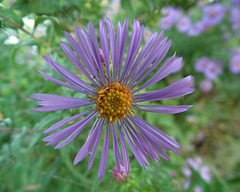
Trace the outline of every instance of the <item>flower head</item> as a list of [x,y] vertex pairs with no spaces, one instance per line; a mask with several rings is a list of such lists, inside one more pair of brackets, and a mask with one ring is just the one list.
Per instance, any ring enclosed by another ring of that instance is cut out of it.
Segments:
[[117,182],[122,182],[126,181],[126,180],[128,176],[126,173],[126,169],[122,166],[120,164],[120,169],[119,171],[116,167],[112,169],[112,174],[114,178]]
[[226,8],[222,5],[220,3],[217,3],[203,7],[203,19],[208,25],[213,26],[220,24],[225,14],[226,10]]
[[238,6],[240,3],[240,1],[238,0],[231,0],[232,7],[233,6]]
[[212,81],[208,79],[206,79],[200,82],[200,89],[204,92],[206,93],[212,90],[212,85],[213,87],[212,82]]
[[209,58],[205,57],[202,57],[198,59],[195,64],[195,70],[198,72],[205,72],[206,69],[210,62],[211,62]]
[[211,176],[210,171],[208,166],[202,164],[202,161],[200,157],[195,157],[197,158],[192,159],[194,158],[188,158],[187,161],[187,166],[182,169],[183,174],[187,177],[190,178],[192,177],[192,173],[191,169],[192,169],[199,172],[200,176],[207,182],[210,182],[211,180]]
[[231,25],[232,23],[232,29],[235,30],[239,30],[240,28],[240,10],[239,6],[234,6],[236,7],[233,7],[230,9],[231,13],[230,20],[229,18]]
[[234,55],[231,60],[230,63],[230,71],[233,73],[240,73],[240,55]]
[[186,32],[190,29],[191,25],[191,22],[189,17],[187,16],[182,17],[178,22],[177,25],[177,29],[181,32]]
[[216,62],[215,60],[215,62],[211,61],[204,72],[206,78],[210,80],[212,80],[216,79],[216,77],[222,73],[222,66],[220,62]]
[[160,25],[163,30],[167,30],[171,28],[174,23],[176,22],[180,15],[180,11],[178,9],[171,7],[163,7],[161,11],[163,15],[167,15],[161,19],[160,24]]
[[197,36],[202,32],[204,31],[204,24],[201,20],[200,22],[193,23],[190,27],[188,31],[188,35],[191,36]]
[[[183,185],[184,189],[189,189],[191,181],[194,179],[193,174],[193,170],[197,172],[198,172],[202,179],[209,183],[211,181],[211,177],[210,170],[208,166],[202,164],[202,161],[200,157],[195,157],[197,158],[189,158],[188,157],[186,166],[182,168],[183,175],[184,174],[187,178],[187,180],[185,181]],[[196,185],[194,189],[195,192],[201,191],[201,187],[197,185]]]
[[[120,171],[122,165],[126,170],[127,175],[129,172],[129,160],[127,143],[140,165],[145,169],[145,164],[150,165],[147,155],[154,161],[160,161],[159,155],[166,160],[170,160],[168,156],[163,150],[172,151],[180,155],[180,151],[176,148],[181,148],[180,144],[158,129],[136,115],[135,110],[148,112],[173,114],[185,111],[191,106],[142,105],[138,103],[176,98],[189,94],[193,92],[192,81],[193,77],[189,76],[174,83],[160,90],[143,93],[137,93],[137,92],[158,82],[173,72],[182,62],[182,58],[175,57],[175,55],[167,59],[154,75],[147,82],[146,79],[151,72],[156,68],[166,55],[171,45],[171,41],[164,37],[163,31],[160,34],[154,33],[149,40],[139,52],[144,32],[144,26],[138,21],[134,21],[134,26],[125,60],[123,63],[128,31],[128,18],[122,23],[118,22],[117,34],[115,37],[114,27],[110,20],[106,18],[106,26],[103,20],[100,20],[99,26],[101,51],[99,51],[99,46],[93,25],[90,21],[87,30],[84,28],[75,28],[77,42],[69,33],[65,32],[66,37],[72,49],[65,43],[61,42],[60,44],[64,52],[81,73],[88,79],[89,83],[69,71],[55,61],[50,57],[43,57],[53,70],[63,81],[58,80],[38,70],[42,76],[51,81],[85,95],[83,98],[76,98],[47,94],[35,94],[30,97],[40,100],[37,104],[43,107],[32,109],[35,111],[44,112],[62,110],[86,106],[90,106],[89,110],[75,115],[69,118],[59,121],[42,133],[53,133],[42,140],[49,145],[57,144],[54,149],[58,149],[67,145],[77,137],[86,126],[93,120],[95,121],[84,144],[76,156],[73,164],[76,165],[88,155],[90,155],[88,169],[90,169],[93,163],[101,136],[105,132],[104,142],[102,152],[99,168],[99,179],[102,179],[106,170],[110,142],[112,139],[112,143],[117,170]],[[63,129],[59,130],[62,127],[80,118],[82,120],[75,122]]]
[[167,17],[169,16],[162,18],[160,22],[160,26],[163,30],[167,30],[171,28],[173,24],[173,19],[172,21],[171,17]]

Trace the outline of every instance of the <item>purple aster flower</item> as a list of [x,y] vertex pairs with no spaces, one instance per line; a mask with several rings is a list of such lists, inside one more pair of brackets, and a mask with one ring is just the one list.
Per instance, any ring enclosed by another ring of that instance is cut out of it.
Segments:
[[236,7],[233,7],[229,10],[231,11],[231,15],[229,20],[232,25],[232,29],[235,30],[240,30],[240,9],[237,5]]
[[125,180],[129,177],[128,176],[126,173],[126,169],[122,166],[120,164],[120,172],[116,167],[112,169],[112,174],[115,180],[120,183],[121,182],[127,181]]
[[240,1],[238,0],[232,0],[231,2],[232,6],[238,6],[240,3]]
[[171,28],[173,24],[173,19],[172,21],[171,17],[167,16],[167,17],[162,18],[160,22],[160,25],[163,30],[167,30]]
[[187,115],[186,117],[186,121],[190,123],[195,123],[196,121],[196,117],[193,115]]
[[230,62],[230,71],[233,73],[240,73],[240,55],[236,55],[234,56],[233,56]]
[[226,8],[222,5],[220,3],[216,3],[211,5],[205,6],[203,8],[203,19],[208,25],[213,26],[220,24],[226,12]]
[[180,11],[179,10],[172,7],[164,7],[161,11],[164,15],[168,15],[167,16],[162,18],[160,21],[160,25],[163,30],[167,30],[171,28],[173,24],[177,21],[180,15]]
[[195,186],[194,188],[194,192],[203,192],[202,188],[199,186]]
[[[210,170],[208,166],[202,164],[202,161],[200,157],[195,157],[197,158],[189,158],[188,157],[186,166],[182,168],[182,171],[184,175],[188,178],[184,183],[183,185],[184,189],[188,189],[190,186],[191,181],[194,179],[193,176],[192,169],[198,172],[202,179],[209,183],[211,181],[211,177]],[[199,186],[197,184],[197,186],[195,188]],[[195,190],[198,191],[198,189]]]
[[191,25],[188,31],[188,35],[191,36],[197,36],[202,32],[204,31],[205,24],[201,21],[199,22],[197,22]]
[[213,87],[212,82],[212,81],[208,79],[206,79],[200,82],[200,89],[204,92],[206,93],[212,90],[212,85]]
[[164,15],[170,16],[171,17],[173,22],[176,22],[178,20],[181,13],[180,10],[173,7],[169,7],[171,6],[167,7],[163,7],[161,10],[161,13]]
[[[211,180],[211,176],[210,171],[208,166],[202,164],[202,161],[200,157],[195,157],[197,158],[192,159],[194,158],[188,158],[187,160],[188,166],[186,167],[185,168],[184,172],[183,172],[185,176],[190,177],[192,176],[192,172],[190,168],[194,169],[194,170],[199,172],[200,176],[207,182],[210,182]],[[186,170],[188,170],[187,174],[185,174],[186,172]]]
[[207,66],[204,72],[206,78],[210,80],[212,80],[216,79],[216,77],[222,73],[222,66],[220,62],[210,62]]
[[205,57],[202,57],[198,59],[195,64],[195,69],[196,71],[202,73],[203,71],[204,73],[206,69],[210,62],[211,62],[209,58]]
[[[65,32],[66,37],[72,49],[66,43],[60,42],[61,47],[65,53],[72,62],[89,81],[89,84],[63,67],[51,58],[44,56],[45,61],[50,65],[53,70],[63,81],[58,80],[38,70],[42,76],[51,81],[85,95],[85,98],[76,98],[47,94],[37,94],[31,95],[32,98],[40,100],[37,104],[43,107],[33,109],[34,111],[45,112],[70,109],[85,106],[90,106],[89,110],[75,115],[69,118],[59,121],[43,132],[52,134],[43,139],[47,146],[56,144],[55,149],[61,148],[72,142],[91,121],[95,121],[84,144],[76,156],[73,164],[76,165],[88,155],[90,155],[88,169],[90,169],[93,163],[101,136],[105,133],[99,168],[98,176],[101,181],[106,170],[110,141],[112,142],[117,171],[121,171],[121,166],[126,169],[126,174],[129,174],[129,159],[127,143],[140,165],[145,169],[145,164],[150,165],[148,156],[155,161],[160,161],[160,156],[168,161],[170,160],[164,150],[170,150],[178,154],[181,154],[177,148],[182,148],[179,144],[167,135],[135,114],[134,110],[157,113],[175,114],[185,111],[191,107],[186,105],[177,106],[140,104],[140,103],[177,98],[191,93],[195,90],[192,87],[192,76],[186,77],[162,89],[144,93],[136,93],[156,83],[172,73],[177,66],[181,64],[182,58],[176,58],[175,55],[167,59],[154,75],[147,81],[145,81],[149,74],[156,69],[159,64],[165,57],[171,45],[171,41],[167,37],[163,38],[163,31],[160,34],[154,33],[149,40],[139,52],[144,32],[144,26],[138,21],[134,21],[134,25],[129,44],[126,60],[123,61],[127,39],[128,31],[128,18],[123,24],[119,21],[116,35],[115,37],[114,27],[110,20],[106,18],[106,25],[102,19],[99,23],[100,39],[100,47],[103,53],[104,65],[101,59],[101,52],[99,52],[99,45],[93,24],[89,21],[88,31],[84,28],[75,28],[77,42],[69,33]],[[70,125],[60,130],[60,128],[68,123],[79,119],[83,119]]]
[[177,25],[177,29],[181,32],[186,32],[190,29],[191,25],[191,22],[189,17],[187,16],[182,17],[178,22]]

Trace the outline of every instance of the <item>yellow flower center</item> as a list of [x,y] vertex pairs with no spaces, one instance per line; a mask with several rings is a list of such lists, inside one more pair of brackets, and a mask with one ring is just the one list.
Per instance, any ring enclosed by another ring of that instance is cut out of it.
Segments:
[[132,112],[131,113],[132,100],[132,96],[131,92],[127,87],[116,82],[112,83],[110,83],[105,85],[105,86],[98,90],[97,98],[92,97],[94,96],[89,96],[96,102],[96,106],[97,105],[95,109],[99,111],[100,115],[98,118],[108,118],[110,119],[112,125],[119,118],[123,119],[122,118],[126,117],[126,113],[128,113],[133,116],[134,116]]
[[216,16],[216,12],[211,12],[210,15],[211,18],[214,18]]
[[240,62],[238,61],[236,62],[235,63],[235,67],[240,67]]

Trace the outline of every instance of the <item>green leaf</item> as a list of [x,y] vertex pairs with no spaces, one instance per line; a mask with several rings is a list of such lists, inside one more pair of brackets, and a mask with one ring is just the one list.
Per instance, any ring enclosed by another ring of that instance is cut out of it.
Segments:
[[[2,22],[1,20],[1,23],[5,21],[5,24],[9,23],[6,21],[9,19],[17,23],[18,25],[23,26],[24,23],[23,22],[21,17],[15,14],[13,10],[12,9],[8,9],[1,7],[0,8],[0,13],[6,17]],[[8,24],[12,27],[10,28],[17,28],[12,25],[12,24]],[[2,27],[2,24],[1,25]]]
[[121,5],[124,11],[125,9],[128,13],[129,12],[133,11],[132,4],[130,0],[123,0],[121,1]]
[[2,28],[2,19],[0,17],[0,31]]
[[49,20],[53,23],[59,23],[59,19],[57,17],[51,16],[39,16],[35,21],[34,26],[34,30],[35,30],[37,26],[47,20]]
[[43,0],[39,1],[29,1],[28,7],[30,12],[34,12],[38,14],[49,14],[53,13],[57,11],[59,7],[59,2],[54,0]]

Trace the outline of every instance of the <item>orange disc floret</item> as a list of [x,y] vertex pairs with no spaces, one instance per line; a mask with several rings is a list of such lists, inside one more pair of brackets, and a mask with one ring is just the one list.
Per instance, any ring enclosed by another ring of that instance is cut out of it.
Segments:
[[109,118],[112,124],[119,118],[123,119],[122,118],[126,117],[126,113],[128,113],[134,116],[132,112],[131,113],[132,100],[132,96],[131,91],[124,85],[119,84],[121,83],[113,82],[115,83],[111,83],[107,84],[100,89],[98,91],[97,98],[92,97],[94,96],[90,96],[96,103],[97,105],[95,109],[99,111],[100,115],[98,118]]

